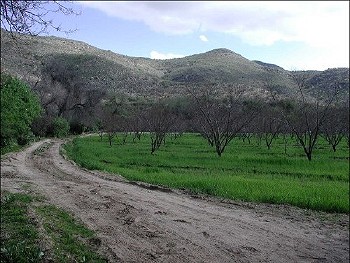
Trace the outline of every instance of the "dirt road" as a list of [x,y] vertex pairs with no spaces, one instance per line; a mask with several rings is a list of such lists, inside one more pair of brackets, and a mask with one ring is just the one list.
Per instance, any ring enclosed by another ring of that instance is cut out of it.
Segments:
[[1,190],[22,191],[24,184],[32,186],[29,188],[47,197],[49,202],[68,211],[81,220],[90,228],[97,232],[98,237],[101,241],[101,248],[108,257],[111,262],[288,262],[349,262],[349,215],[334,215],[312,212],[287,206],[261,205],[225,201],[213,198],[204,198],[166,189],[131,183],[120,177],[99,172],[82,169],[62,157],[58,152],[62,141],[49,139],[34,144],[22,152],[6,155],[1,162]]

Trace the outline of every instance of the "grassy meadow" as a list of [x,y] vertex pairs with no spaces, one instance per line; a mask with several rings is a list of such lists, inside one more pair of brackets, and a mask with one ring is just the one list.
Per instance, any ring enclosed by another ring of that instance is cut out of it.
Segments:
[[260,145],[257,138],[253,138],[250,143],[237,138],[230,143],[221,157],[217,156],[214,149],[199,134],[186,134],[177,138],[166,137],[166,143],[152,155],[149,134],[143,134],[140,141],[133,142],[131,134],[123,145],[120,134],[114,140],[111,148],[105,135],[102,140],[97,136],[76,138],[64,146],[68,156],[80,165],[89,169],[106,171],[119,174],[130,180],[139,181],[180,189],[187,189],[194,193],[206,194],[230,199],[280,204],[289,204],[303,208],[331,212],[349,213],[349,150],[344,139],[335,153],[330,146],[321,137],[313,155],[313,161],[308,161],[303,152],[302,148],[296,144],[295,140],[289,139],[286,153],[282,137],[277,139],[269,151],[262,140]]

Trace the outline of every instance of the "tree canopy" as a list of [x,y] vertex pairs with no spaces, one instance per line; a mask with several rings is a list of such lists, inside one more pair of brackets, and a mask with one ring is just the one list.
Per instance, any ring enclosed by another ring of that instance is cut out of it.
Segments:
[[26,143],[26,139],[31,132],[30,126],[34,119],[40,116],[42,109],[38,98],[28,86],[17,78],[7,75],[1,73],[1,146],[3,147],[8,145],[13,142],[16,142],[20,144]]

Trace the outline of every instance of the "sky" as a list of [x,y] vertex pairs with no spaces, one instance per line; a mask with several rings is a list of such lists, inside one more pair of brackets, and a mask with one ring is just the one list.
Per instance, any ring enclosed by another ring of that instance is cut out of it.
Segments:
[[325,70],[329,68],[349,67],[349,1],[216,1],[82,1],[75,1],[70,5],[81,14],[77,16],[72,15],[68,16],[54,14],[53,19],[56,24],[61,24],[63,29],[78,29],[68,35],[62,32],[52,31],[48,34],[85,42],[98,48],[129,56],[157,59],[166,59],[182,57],[206,52],[218,48],[227,48],[250,60],[257,60],[278,65],[287,70]]

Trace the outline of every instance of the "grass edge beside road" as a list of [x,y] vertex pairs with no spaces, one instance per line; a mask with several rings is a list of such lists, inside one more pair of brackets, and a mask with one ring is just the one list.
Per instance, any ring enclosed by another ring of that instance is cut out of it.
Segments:
[[[270,151],[258,149],[261,153],[254,152],[250,155],[245,152],[245,147],[251,151],[252,145],[245,145],[237,143],[239,150],[235,150],[235,146],[225,152],[223,157],[218,158],[204,142],[192,135],[187,139],[168,142],[154,155],[149,154],[147,138],[143,138],[141,142],[134,143],[118,144],[116,140],[111,148],[106,141],[102,141],[97,137],[77,138],[63,147],[68,157],[83,167],[92,170],[100,170],[122,175],[129,180],[144,182],[172,188],[187,189],[195,193],[212,195],[236,200],[282,204],[289,204],[303,208],[321,211],[347,213],[349,212],[349,179],[344,172],[348,169],[347,161],[339,158],[334,158],[334,154],[325,149],[326,145],[320,145],[320,160],[314,159],[311,163],[304,159],[299,148],[291,146],[289,150],[291,157],[280,156],[274,153],[281,150],[278,145],[274,145],[275,149]],[[346,155],[339,150],[338,155]]]
[[[44,260],[54,260],[54,262],[106,262],[108,261],[95,250],[88,242],[96,239],[94,232],[85,227],[82,223],[78,221],[71,215],[62,209],[56,207],[45,203],[43,198],[32,194],[20,193],[11,193],[7,191],[1,191],[1,262],[47,262]],[[43,236],[48,237],[50,245],[43,241]]]

